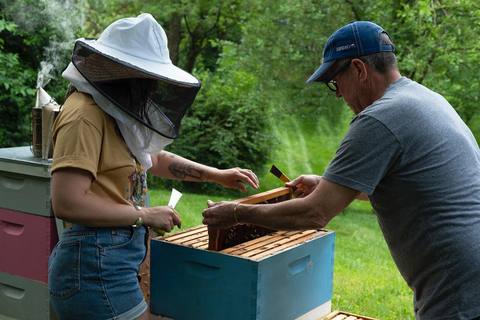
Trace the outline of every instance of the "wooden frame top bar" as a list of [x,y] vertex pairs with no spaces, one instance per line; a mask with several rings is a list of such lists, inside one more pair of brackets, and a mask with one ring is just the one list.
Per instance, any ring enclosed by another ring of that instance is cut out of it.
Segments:
[[285,195],[290,194],[290,193],[292,189],[287,187],[281,187],[274,189],[256,194],[243,198],[235,200],[233,201],[235,202],[243,204],[255,204],[263,202],[267,200]]

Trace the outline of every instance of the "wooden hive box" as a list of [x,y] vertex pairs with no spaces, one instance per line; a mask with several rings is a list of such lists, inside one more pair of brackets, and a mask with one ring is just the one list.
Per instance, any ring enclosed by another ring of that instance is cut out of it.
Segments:
[[[152,313],[179,320],[184,319],[278,319],[317,319],[331,312],[331,307],[334,243],[334,233],[326,230],[284,231],[273,231],[263,236],[216,251],[208,250],[209,242],[209,234],[207,226],[200,226],[163,238],[154,238],[151,242],[151,269],[150,304]],[[279,188],[270,191],[239,200],[238,202],[259,204],[289,198],[289,188]],[[215,232],[210,232],[210,239],[217,239]]]
[[376,320],[376,319],[369,317],[359,315],[347,312],[341,311],[334,311],[322,318],[320,319],[323,320]]

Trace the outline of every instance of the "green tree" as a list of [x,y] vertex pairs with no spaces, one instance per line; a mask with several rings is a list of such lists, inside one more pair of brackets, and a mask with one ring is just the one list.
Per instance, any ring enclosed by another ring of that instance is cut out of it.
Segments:
[[35,72],[23,63],[20,54],[16,52],[12,52],[8,49],[17,46],[22,46],[23,42],[16,24],[3,18],[0,18],[0,66],[0,108],[0,146],[5,147],[28,144],[30,134],[30,104],[35,93]]
[[[351,115],[341,100],[337,100],[322,86],[303,83],[320,63],[324,43],[333,31],[352,20],[371,20],[385,27],[396,44],[401,73],[445,95],[475,133],[479,135],[480,114],[476,111],[480,89],[475,67],[479,62],[479,44],[475,39],[480,30],[480,4],[471,0],[390,0],[370,1],[332,0],[327,3],[319,0],[254,1],[188,0],[175,1],[77,0],[71,17],[86,17],[79,30],[75,30],[75,36],[96,37],[108,24],[119,18],[145,12],[151,12],[164,27],[168,35],[172,59],[176,64],[198,76],[204,83],[195,106],[183,126],[184,135],[201,136],[201,130],[211,130],[198,127],[194,133],[195,121],[205,126],[206,113],[211,117],[216,109],[223,112],[227,105],[241,115],[246,105],[276,119],[295,116],[303,121],[315,122],[319,119],[342,131]],[[64,33],[47,9],[64,2],[24,0],[12,1],[0,0],[0,54],[1,70],[0,112],[1,118],[0,145],[7,146],[29,143],[29,109],[33,104],[36,73],[48,53],[45,49],[54,40],[58,42]],[[48,85],[47,90],[61,103],[66,84],[60,77],[61,68],[53,73],[54,78]],[[182,138],[175,144],[179,151],[193,154],[191,141]],[[224,152],[217,157],[217,166],[225,166],[227,157]],[[71,46],[62,54],[63,67],[68,63]],[[259,132],[268,133],[267,123],[258,123]],[[258,167],[257,160],[252,160],[251,165]],[[251,158],[266,161],[261,156]],[[220,144],[212,140],[212,145]]]
[[243,66],[258,76],[262,94],[268,96],[274,114],[280,116],[293,114],[308,121],[312,118],[322,118],[333,125],[343,127],[350,116],[340,99],[336,101],[324,87],[316,85],[305,85],[304,82],[321,62],[323,46],[330,34],[338,28],[353,20],[371,20],[383,26],[389,33],[396,45],[401,73],[433,89],[446,97],[476,134],[480,134],[477,124],[480,120],[476,107],[480,94],[478,78],[474,66],[478,65],[480,56],[479,43],[475,40],[480,30],[479,23],[480,5],[477,1],[465,0],[403,0],[361,1],[337,0],[327,2],[311,0],[298,1],[294,0],[280,2],[267,0],[256,3],[253,13],[243,27],[244,31],[239,53],[243,57],[248,56]]
[[356,19],[372,20],[382,25],[390,34],[396,45],[400,69],[402,74],[444,95],[462,117],[476,135],[480,138],[480,129],[477,124],[480,120],[477,110],[480,93],[477,73],[474,67],[480,63],[480,45],[476,39],[480,30],[480,5],[477,1],[455,0],[404,0],[400,1],[391,1],[371,2],[365,1],[351,2],[351,10],[356,13]]
[[0,87],[0,146],[5,147],[31,144],[31,108],[34,107],[38,72],[43,69],[44,73],[43,85],[47,84],[46,90],[61,103],[67,84],[60,78],[61,67],[66,65],[69,55],[67,34],[73,39],[73,25],[64,23],[68,21],[74,21],[73,17],[65,17],[61,20],[56,20],[55,15],[64,8],[60,2],[37,1],[29,0],[11,2],[11,1],[0,0],[0,78],[1,82]]
[[200,66],[214,70],[221,51],[221,47],[217,45],[219,41],[241,42],[241,25],[248,15],[247,8],[249,1],[232,0],[228,1],[216,0],[202,0],[190,1],[186,0],[176,1],[159,0],[155,1],[149,0],[140,2],[128,0],[109,0],[105,1],[89,0],[85,8],[90,19],[86,22],[84,30],[89,37],[97,37],[106,26],[115,20],[124,17],[137,15],[142,12],[147,12],[153,15],[166,31],[171,59],[173,63],[189,72]]

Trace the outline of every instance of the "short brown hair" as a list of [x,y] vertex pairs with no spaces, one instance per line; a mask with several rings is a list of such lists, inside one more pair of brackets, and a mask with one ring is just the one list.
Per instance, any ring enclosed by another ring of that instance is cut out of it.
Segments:
[[[393,69],[397,68],[397,62],[396,55],[392,52],[380,52],[360,57],[358,58],[367,64],[373,67],[378,73],[384,74],[389,71]],[[380,36],[380,40],[383,44],[387,44],[394,45],[387,33],[383,32]]]

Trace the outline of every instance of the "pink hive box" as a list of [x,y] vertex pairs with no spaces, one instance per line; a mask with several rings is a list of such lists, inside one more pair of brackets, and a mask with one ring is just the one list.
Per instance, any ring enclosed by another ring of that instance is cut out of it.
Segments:
[[3,208],[0,208],[0,242],[1,246],[0,255],[0,272],[7,273],[47,283],[48,275],[48,258],[58,240],[56,229],[55,219],[51,217],[40,216]]

